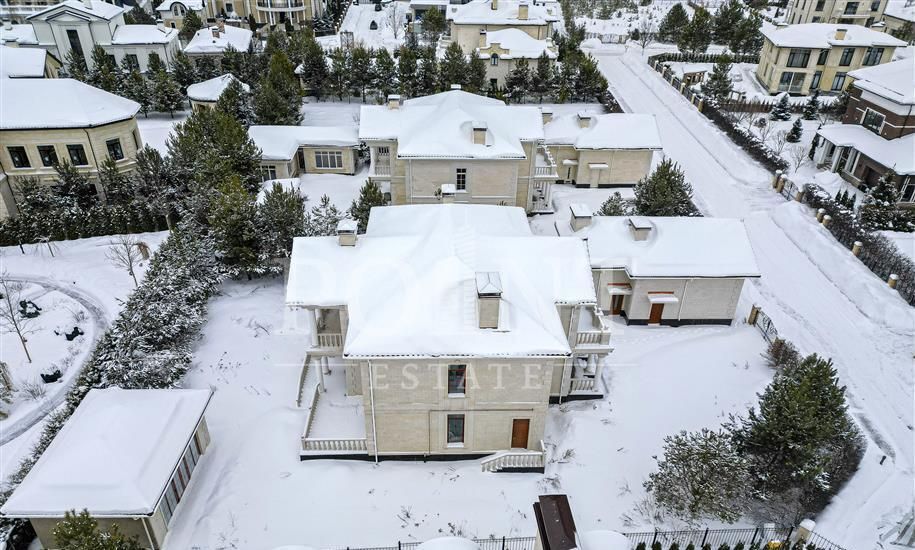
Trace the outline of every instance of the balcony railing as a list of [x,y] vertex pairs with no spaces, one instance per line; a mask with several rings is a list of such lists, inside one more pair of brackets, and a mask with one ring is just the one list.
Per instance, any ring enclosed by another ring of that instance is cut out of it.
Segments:
[[377,162],[372,165],[372,173],[376,175],[388,176],[391,175],[391,167],[389,163]]
[[571,379],[570,392],[593,392],[595,389],[595,378],[590,378],[587,377],[583,378],[575,378]]
[[558,178],[558,174],[554,166],[535,166],[534,173],[535,177],[554,177]]
[[363,452],[367,452],[366,438],[347,438],[343,439],[331,438],[303,438],[303,451],[320,452],[336,451],[337,452],[352,452],[356,453]]
[[318,333],[317,338],[318,342],[317,347],[322,348],[329,348],[338,349],[343,347],[343,336],[339,333]]
[[543,468],[545,464],[545,452],[543,449],[543,443],[541,440],[540,445],[541,450],[520,449],[516,449],[500,452],[485,458],[481,462],[482,471],[487,472],[497,472],[505,469],[526,468]]
[[256,5],[259,9],[272,10],[279,10],[302,9],[306,6],[303,0],[257,0]]
[[576,339],[576,345],[581,346],[608,346],[610,341],[610,331],[600,331],[596,330],[594,331],[578,332]]

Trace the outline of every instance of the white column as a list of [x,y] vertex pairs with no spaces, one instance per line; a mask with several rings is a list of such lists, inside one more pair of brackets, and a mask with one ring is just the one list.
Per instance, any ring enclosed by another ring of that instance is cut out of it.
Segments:
[[312,347],[318,347],[318,334],[317,330],[318,328],[317,313],[317,309],[309,309],[310,315],[307,316],[309,321],[311,332]]
[[324,364],[327,358],[323,356],[318,358],[318,367],[319,387],[321,392],[325,392],[326,388],[324,380],[324,371],[325,369]]

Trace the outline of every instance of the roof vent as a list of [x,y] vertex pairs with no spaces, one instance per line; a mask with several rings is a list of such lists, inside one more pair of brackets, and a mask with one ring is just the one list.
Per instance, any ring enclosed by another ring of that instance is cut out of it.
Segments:
[[500,307],[502,292],[502,283],[498,272],[476,272],[476,279],[479,326],[482,329],[486,328],[495,329],[499,327]]
[[482,145],[486,145],[486,135],[488,127],[486,122],[482,121],[472,121],[472,136],[474,144]]
[[213,39],[218,39],[220,36],[220,31],[219,27],[215,26],[210,28],[212,35]]
[[628,223],[630,231],[635,241],[644,241],[648,239],[653,228],[653,226],[647,218],[634,216],[628,218]]
[[592,213],[590,208],[586,205],[582,203],[572,203],[570,206],[571,214],[570,225],[573,231],[578,231],[586,227],[590,226],[592,219]]
[[3,22],[3,28],[6,30],[12,30],[12,21],[6,18]]
[[527,0],[523,0],[519,3],[518,12],[518,20],[527,20],[529,17],[529,6]]
[[337,223],[336,230],[339,246],[355,246],[357,239],[357,221],[350,219],[342,219]]
[[388,94],[387,99],[388,109],[399,109],[401,102],[401,96],[398,94]]

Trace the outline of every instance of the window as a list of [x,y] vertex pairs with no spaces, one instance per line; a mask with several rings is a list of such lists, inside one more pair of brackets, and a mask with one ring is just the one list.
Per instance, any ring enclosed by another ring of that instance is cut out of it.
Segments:
[[871,66],[879,64],[884,52],[884,48],[879,48],[869,47],[866,51],[862,64],[866,66]]
[[879,11],[880,5],[881,4],[880,0],[873,0],[870,7],[870,11]]
[[820,88],[821,79],[822,75],[822,71],[816,71],[813,76],[810,87],[811,90]]
[[139,70],[139,65],[138,56],[135,54],[126,54],[125,57],[127,63],[130,68],[134,70]]
[[124,159],[124,155],[122,149],[119,139],[115,138],[116,139],[107,140],[106,145],[109,157],[113,160],[118,161]]
[[79,144],[67,145],[67,148],[71,164],[78,166],[84,166],[88,165],[88,162],[83,145]]
[[849,2],[845,4],[844,15],[853,15],[857,13],[859,5],[859,2]]
[[851,64],[852,60],[855,50],[855,48],[845,48],[842,53],[839,64],[841,66],[848,66]]
[[862,120],[862,125],[876,133],[879,133],[882,126],[885,120],[885,116],[878,112],[868,108],[866,110]]
[[69,44],[71,50],[75,50],[79,55],[85,58],[82,47],[77,30],[73,29],[70,29],[66,31],[67,33],[67,37]]
[[449,414],[447,417],[447,443],[450,447],[451,445],[460,446],[464,443],[464,432],[465,416],[462,414]]
[[343,167],[342,155],[342,151],[315,151],[315,159],[316,167],[319,168],[338,169]]
[[276,167],[271,165],[266,166],[261,166],[261,175],[262,181],[266,181],[273,180],[277,179]]
[[840,72],[835,75],[831,88],[831,91],[842,91],[844,88],[846,77],[846,73]]
[[800,72],[786,72],[781,73],[778,89],[779,92],[800,93],[805,78],[805,74]]
[[388,156],[390,155],[390,151],[389,146],[381,146],[377,148],[377,155],[380,156]]
[[448,395],[461,395],[465,394],[465,387],[466,365],[448,365]]
[[228,13],[234,13],[234,7],[232,3],[226,3],[225,6],[225,11]]
[[810,49],[790,49],[787,61],[787,67],[796,68],[803,68],[807,66],[810,56]]
[[817,62],[817,65],[825,65],[827,62],[829,51],[830,50],[826,49],[820,51]]
[[499,64],[499,58],[498,54],[492,54],[490,57],[490,61],[492,66],[498,66]]
[[14,168],[27,168],[31,167],[25,148],[21,146],[11,146],[7,148],[13,164]]
[[467,175],[467,168],[457,168],[456,173],[455,186],[457,191],[466,191]]
[[819,12],[823,11],[825,4],[825,0],[818,0],[815,7],[815,11]]
[[821,17],[817,16],[814,16],[812,19],[812,23],[817,23],[821,21]]
[[900,202],[911,202],[915,201],[915,182],[911,176],[906,176],[904,179],[900,188],[901,189],[900,196]]
[[173,4],[172,9],[173,15],[177,17],[182,17],[184,16],[186,12],[184,6],[180,5],[182,4]]
[[46,145],[37,147],[43,166],[48,167],[54,166],[58,164],[58,159],[54,145]]

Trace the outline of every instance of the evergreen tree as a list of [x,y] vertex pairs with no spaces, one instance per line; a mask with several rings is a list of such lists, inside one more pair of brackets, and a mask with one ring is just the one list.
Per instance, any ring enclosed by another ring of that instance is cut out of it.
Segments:
[[741,3],[736,0],[727,0],[729,1],[719,8],[714,18],[713,26],[714,30],[713,37],[716,44],[730,44],[734,35],[738,30],[743,20],[743,7]]
[[532,75],[531,82],[531,92],[538,97],[538,101],[542,103],[544,96],[549,96],[552,92],[555,86],[555,71],[552,61],[544,51],[538,59],[537,66]]
[[586,56],[582,57],[576,68],[577,72],[574,82],[574,98],[578,101],[602,101],[607,91],[609,85],[606,79],[600,71],[596,60],[589,54]]
[[57,182],[53,187],[57,194],[61,197],[71,202],[80,208],[87,209],[98,202],[98,195],[95,187],[92,183],[88,181],[87,177],[74,166],[65,160],[54,166],[57,173]]
[[686,182],[684,172],[670,159],[665,159],[657,167],[652,174],[640,180],[635,187],[634,210],[636,214],[646,216],[693,216],[698,214],[692,202],[692,189],[690,184]]
[[439,89],[444,91],[449,90],[451,86],[455,84],[466,87],[468,74],[465,56],[458,42],[452,41],[446,49],[442,60],[439,66]]
[[89,78],[89,73],[85,58],[76,49],[71,49],[65,60],[66,71],[69,77],[82,82],[87,83]]
[[306,215],[304,227],[304,236],[331,236],[335,234],[337,225],[345,216],[330,201],[328,195],[323,195],[320,200],[320,203],[312,208]]
[[408,97],[414,97],[417,93],[417,60],[415,50],[402,46],[398,60],[398,78],[400,85],[400,93]]
[[894,181],[896,174],[891,170],[884,174],[868,192],[861,205],[860,216],[861,223],[868,231],[887,230],[894,230],[894,221],[897,216],[899,196]]
[[129,72],[125,77],[121,87],[121,95],[136,102],[140,105],[140,112],[147,117],[152,106],[153,100],[152,93],[148,82],[138,70],[134,69]]
[[[125,14],[125,23],[129,24],[152,25],[156,25],[156,19],[148,12],[138,5],[136,5]],[[126,21],[129,14],[130,21]]]
[[711,42],[713,33],[712,19],[710,13],[705,9],[700,7],[695,10],[692,18],[683,30],[677,41],[678,48],[681,52],[698,53],[704,53],[707,49]]
[[913,23],[910,21],[904,21],[902,25],[898,28],[891,31],[891,35],[901,40],[911,43],[915,38],[915,29],[913,29]]
[[836,98],[829,108],[829,113],[832,118],[836,120],[839,120],[843,118],[849,106],[849,95],[847,91],[842,91]]
[[372,52],[364,47],[360,45],[352,48],[350,69],[351,73],[351,88],[356,94],[361,95],[362,102],[365,103],[366,99],[366,89],[370,87],[373,81]]
[[443,12],[437,9],[428,9],[423,15],[421,22],[421,28],[424,36],[429,43],[433,43],[437,42],[440,36],[445,30],[447,23]]
[[318,98],[322,97],[328,76],[328,68],[323,49],[311,35],[307,35],[304,39],[303,46],[304,53],[302,62],[302,70],[301,74],[305,88]]
[[512,70],[506,77],[505,81],[506,93],[517,103],[522,103],[531,90],[531,74],[527,59],[522,57],[515,60],[515,66]]
[[790,143],[796,143],[800,141],[802,136],[803,130],[801,118],[796,119],[786,137],[786,141]]
[[89,515],[87,509],[79,513],[67,512],[63,520],[57,523],[53,530],[53,533],[57,547],[61,550],[142,550],[137,537],[128,538],[120,532],[117,524],[113,524],[107,532],[100,531],[97,521]]
[[217,101],[215,107],[218,110],[231,116],[247,129],[253,123],[254,117],[250,94],[239,80],[233,79],[225,89]]
[[330,65],[329,72],[326,84],[329,92],[337,96],[338,100],[342,100],[344,96],[349,94],[350,89],[351,69],[351,59],[349,50],[345,48],[337,48],[330,52]]
[[624,216],[629,214],[629,208],[626,202],[618,191],[607,198],[598,211],[596,215],[605,216]]
[[192,10],[188,10],[184,16],[182,28],[179,35],[184,41],[190,41],[199,30],[203,29],[203,22],[197,13]]
[[574,87],[576,83],[578,74],[578,57],[569,57],[562,63],[557,81],[556,92],[556,98],[559,103],[565,103],[571,100],[575,91]]
[[791,107],[789,101],[789,97],[787,93],[783,93],[776,104],[773,107],[769,114],[769,118],[772,120],[790,120],[791,116]]
[[808,99],[803,109],[802,116],[803,120],[814,120],[816,119],[821,107],[819,99],[819,89],[814,89]]
[[[179,86],[182,93],[186,93],[187,88],[198,81],[195,67],[193,63],[185,53],[180,51],[176,53],[171,66],[173,77]],[[151,68],[150,73],[154,75],[162,71],[155,71]]]
[[222,263],[237,269],[239,273],[249,274],[255,270],[260,258],[257,207],[254,195],[245,188],[237,176],[233,176],[217,187],[217,192],[213,198],[209,222]]
[[264,50],[264,54],[269,58],[275,54],[281,52],[288,57],[288,42],[286,33],[278,30],[274,30],[268,34]]
[[99,183],[105,198],[107,205],[128,205],[134,198],[134,193],[131,180],[126,173],[122,172],[113,159],[108,158],[103,161],[99,171]]
[[722,54],[714,66],[711,74],[708,80],[702,84],[702,91],[707,95],[719,101],[729,98],[734,86],[729,75],[732,67],[730,55]]
[[211,79],[217,76],[217,72],[216,61],[211,56],[203,56],[198,58],[195,63],[196,81],[201,82]]
[[94,46],[92,53],[92,67],[88,75],[88,83],[93,86],[112,93],[117,93],[120,80],[120,74],[119,69],[112,56],[109,56],[101,46]]
[[732,32],[730,40],[727,43],[728,47],[735,53],[744,53],[751,54],[760,52],[763,42],[763,38],[761,33],[762,19],[758,13],[753,12],[740,21],[736,29]]
[[291,252],[294,237],[305,235],[305,222],[307,197],[292,189],[284,189],[280,183],[274,182],[272,186],[264,195],[264,199],[258,207],[258,224],[264,253],[271,258],[288,257]]
[[163,70],[154,75],[153,86],[153,107],[156,112],[168,112],[173,119],[175,110],[181,110],[184,104],[184,96],[171,73]]
[[168,228],[172,230],[175,214],[175,207],[181,192],[178,185],[175,185],[173,172],[171,164],[155,149],[147,145],[137,152],[136,163],[131,174],[132,186],[136,195],[143,198],[152,213],[165,219]]
[[266,75],[255,92],[253,101],[255,117],[258,124],[271,125],[298,125],[302,119],[301,105],[302,101],[302,93],[301,88],[294,74],[292,66],[287,56],[281,52],[277,52],[271,57]]
[[689,23],[689,17],[682,4],[678,2],[669,10],[659,25],[658,34],[659,40],[672,43],[679,43],[680,37],[686,27]]
[[433,94],[437,91],[438,77],[438,64],[434,47],[428,47],[420,50],[420,55],[418,61],[417,81],[416,84],[417,88],[416,93],[419,95],[428,95]]
[[486,61],[476,55],[470,55],[467,67],[466,88],[468,92],[482,94],[485,89],[487,84]]
[[225,49],[219,63],[219,71],[223,74],[231,74],[236,78],[243,81],[247,74],[245,67],[244,55],[230,44]]
[[397,78],[397,69],[393,59],[385,47],[377,49],[375,53],[374,69],[372,74],[373,78],[372,86],[383,99],[398,89]]
[[348,212],[350,218],[357,221],[359,233],[364,233],[366,229],[371,209],[375,207],[385,206],[385,202],[383,194],[378,184],[372,181],[366,181],[360,191],[358,199],[353,201]]
[[748,462],[736,451],[727,432],[704,429],[698,432],[682,431],[678,434],[664,438],[663,458],[654,457],[658,462],[658,471],[651,473],[644,485],[661,508],[690,523],[696,523],[707,518],[731,523],[740,519],[751,488],[750,474]]

